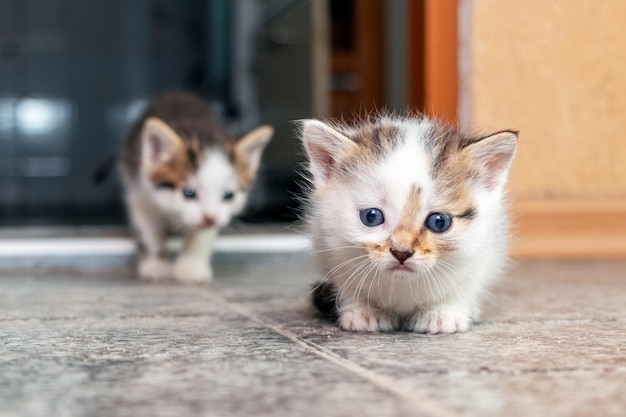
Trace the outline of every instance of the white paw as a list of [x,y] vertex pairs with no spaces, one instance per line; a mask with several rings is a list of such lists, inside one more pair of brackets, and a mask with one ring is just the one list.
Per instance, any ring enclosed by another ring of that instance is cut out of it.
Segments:
[[345,330],[357,332],[388,332],[394,330],[394,326],[389,316],[384,313],[374,309],[369,309],[366,307],[353,307],[345,310],[341,312],[338,323],[341,328]]
[[139,276],[142,280],[155,281],[167,280],[171,278],[172,268],[170,262],[159,258],[147,258],[139,260],[138,271]]
[[418,333],[439,334],[461,333],[467,331],[471,323],[471,319],[463,310],[453,307],[441,306],[439,308],[418,313],[413,318],[414,323],[413,330]]
[[176,261],[174,267],[174,278],[179,281],[194,283],[208,282],[212,280],[212,271],[207,259],[203,258],[189,257],[181,256]]

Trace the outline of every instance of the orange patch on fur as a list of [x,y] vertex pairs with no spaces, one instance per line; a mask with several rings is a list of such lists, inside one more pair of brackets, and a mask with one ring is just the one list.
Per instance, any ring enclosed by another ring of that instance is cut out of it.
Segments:
[[[402,213],[401,221],[383,246],[383,251],[387,252],[391,250],[407,251],[422,255],[431,254],[437,255],[452,250],[454,246],[454,241],[448,233],[438,234],[433,232],[426,228],[422,222],[420,192],[419,187],[413,187]],[[437,204],[437,210],[451,215],[457,231],[466,225],[471,219],[473,208],[471,196],[462,184],[446,193],[448,198],[440,200]],[[451,231],[453,237],[456,231]],[[458,217],[465,214],[467,217]]]
[[241,190],[248,190],[251,186],[256,176],[250,173],[249,160],[242,158],[235,158],[234,166],[238,181],[238,185]]
[[399,250],[412,251],[415,246],[419,246],[420,242],[418,236],[419,232],[419,228],[416,223],[418,217],[420,212],[421,206],[420,196],[421,192],[420,188],[414,185],[404,206],[400,222],[394,231],[390,239],[390,243],[393,249]]
[[150,173],[150,177],[155,184],[166,182],[174,183],[177,187],[184,184],[189,174],[189,162],[187,153],[185,148],[181,146],[174,152],[169,160],[153,168],[152,172]]

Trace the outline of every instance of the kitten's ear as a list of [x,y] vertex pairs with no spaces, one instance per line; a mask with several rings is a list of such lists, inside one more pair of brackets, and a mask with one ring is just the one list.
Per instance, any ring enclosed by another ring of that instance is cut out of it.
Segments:
[[509,169],[516,150],[518,132],[514,131],[502,131],[483,138],[467,147],[467,150],[474,161],[479,167],[487,189],[493,190],[504,185],[508,176]]
[[183,146],[183,142],[179,135],[175,133],[173,129],[160,119],[151,116],[144,123],[141,134],[142,152],[142,165],[146,170],[157,165],[161,164],[170,160],[179,147]]
[[355,153],[357,149],[356,143],[327,124],[316,119],[303,120],[302,139],[305,150],[309,160],[309,169],[314,178],[315,182],[321,185],[329,178],[339,162],[346,157]]
[[274,129],[270,126],[265,125],[258,127],[241,138],[237,141],[234,147],[234,153],[235,163],[239,172],[245,179],[248,184],[254,179],[258,170],[263,152],[265,148],[274,134]]

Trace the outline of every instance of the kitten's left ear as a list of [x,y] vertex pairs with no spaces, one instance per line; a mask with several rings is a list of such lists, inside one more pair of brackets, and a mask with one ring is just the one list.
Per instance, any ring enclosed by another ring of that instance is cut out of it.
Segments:
[[511,163],[516,150],[518,131],[502,131],[481,139],[471,144],[466,148],[470,155],[481,171],[481,175],[485,182],[485,186],[489,191],[503,186],[506,181]]
[[302,122],[302,141],[309,160],[309,169],[317,186],[324,184],[332,175],[341,161],[347,157],[356,153],[358,149],[356,143],[330,125],[321,121],[313,119],[309,119]]
[[169,125],[159,118],[153,117],[149,117],[144,123],[140,134],[142,158],[142,169],[149,172],[156,166],[167,162],[171,160],[180,148],[184,146],[181,138]]
[[234,153],[235,163],[240,174],[244,177],[245,181],[249,184],[255,177],[259,167],[263,151],[269,142],[274,133],[274,129],[270,126],[264,125],[258,127],[241,138],[237,141],[234,147]]

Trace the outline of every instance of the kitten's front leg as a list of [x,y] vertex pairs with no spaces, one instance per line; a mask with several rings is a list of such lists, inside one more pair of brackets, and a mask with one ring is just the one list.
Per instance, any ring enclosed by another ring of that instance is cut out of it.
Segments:
[[420,311],[414,314],[410,319],[408,325],[409,329],[419,333],[436,334],[441,334],[462,333],[467,331],[472,323],[467,307],[458,305],[439,305],[424,311]]
[[186,236],[185,245],[182,251],[179,255],[174,266],[174,276],[176,280],[194,283],[207,282],[212,281],[212,270],[210,264],[210,259],[213,245],[219,231],[217,227],[197,230],[191,232]]
[[166,259],[164,224],[163,220],[158,212],[145,198],[140,195],[138,191],[131,191],[127,196],[127,202],[130,219],[138,241],[139,252],[138,271],[139,277],[144,280],[162,280],[171,278],[171,263]]
[[348,306],[340,308],[338,321],[339,327],[345,330],[357,332],[388,332],[392,331],[397,327],[393,316],[385,312],[375,308],[360,304],[352,304]]

